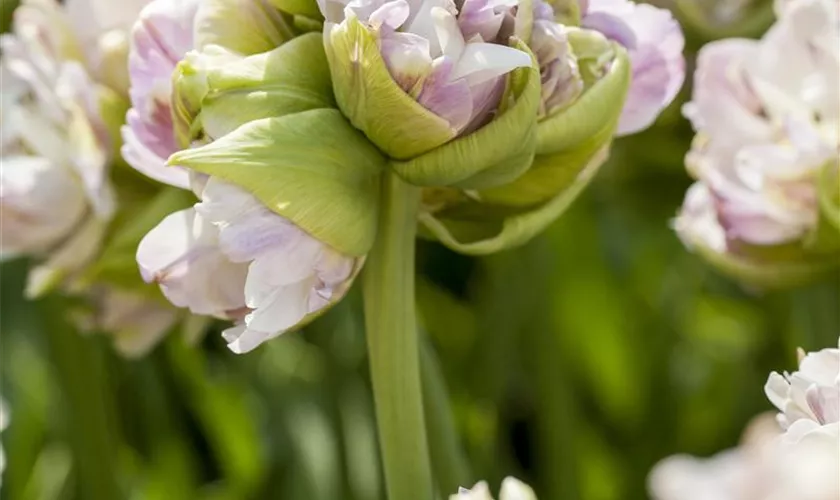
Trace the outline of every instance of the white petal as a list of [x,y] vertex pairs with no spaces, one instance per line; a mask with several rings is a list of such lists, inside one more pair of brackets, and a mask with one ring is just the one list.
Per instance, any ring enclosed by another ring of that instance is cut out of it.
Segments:
[[519,50],[501,45],[484,43],[468,43],[451,76],[452,81],[465,77],[470,86],[479,84],[501,76],[519,67],[527,67],[532,65],[532,61],[529,55]]

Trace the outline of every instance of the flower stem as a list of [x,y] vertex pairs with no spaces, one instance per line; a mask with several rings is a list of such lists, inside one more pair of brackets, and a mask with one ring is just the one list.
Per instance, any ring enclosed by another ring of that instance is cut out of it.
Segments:
[[414,278],[416,215],[419,204],[419,188],[406,184],[393,173],[386,173],[383,183],[378,237],[369,255],[363,279],[367,342],[380,444],[388,498],[392,500],[429,500],[433,499],[432,484],[420,381],[418,337],[414,298],[415,283]]

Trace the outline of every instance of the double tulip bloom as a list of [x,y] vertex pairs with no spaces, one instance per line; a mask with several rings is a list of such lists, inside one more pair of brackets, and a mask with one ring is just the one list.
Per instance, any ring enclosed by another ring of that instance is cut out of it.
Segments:
[[693,98],[684,111],[698,132],[686,162],[689,172],[699,180],[690,188],[675,227],[686,244],[720,267],[746,281],[763,286],[779,286],[804,281],[835,266],[840,245],[840,196],[838,174],[840,99],[840,33],[837,2],[830,0],[789,0],[776,3],[778,20],[761,40],[728,39],[707,44],[699,55]]
[[[363,0],[318,2],[317,8],[289,3],[281,10],[266,0],[154,0],[144,9],[131,37],[129,60],[132,106],[123,129],[123,157],[148,177],[195,193],[195,206],[169,215],[142,240],[136,255],[144,280],[157,283],[170,302],[198,314],[232,320],[236,325],[223,333],[233,351],[244,352],[317,316],[346,293],[376,238],[381,177],[388,170],[423,189],[422,234],[465,253],[485,253],[523,243],[557,217],[597,170],[613,135],[645,128],[672,98],[682,82],[681,36],[675,22],[663,11],[622,1],[613,13],[608,4],[584,6],[580,26],[563,26],[548,3],[521,5],[515,0]],[[653,49],[653,27],[676,40],[666,54]],[[640,101],[623,106],[628,91]]]

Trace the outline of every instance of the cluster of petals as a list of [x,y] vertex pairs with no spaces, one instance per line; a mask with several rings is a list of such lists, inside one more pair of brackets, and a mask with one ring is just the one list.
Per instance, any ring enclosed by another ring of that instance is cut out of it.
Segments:
[[[88,72],[85,60],[73,47],[83,47],[86,32],[72,23],[74,13],[88,5],[84,2],[69,2],[63,7],[52,0],[26,0],[15,12],[14,31],[1,37],[2,55],[0,67],[3,78],[2,101],[2,168],[0,172],[0,206],[3,256],[30,255],[47,257],[47,261],[30,275],[30,293],[36,294],[62,277],[79,269],[91,259],[97,250],[107,221],[113,213],[115,201],[107,177],[111,140],[100,117],[98,87]],[[97,34],[100,27],[92,17],[87,28]]]
[[326,30],[343,29],[347,19],[356,18],[378,34],[380,50],[384,61],[395,82],[425,108],[444,119],[457,134],[466,133],[484,124],[498,107],[504,88],[504,76],[515,68],[532,66],[529,54],[507,46],[507,40],[513,33],[513,10],[518,4],[518,0],[466,0],[458,6],[451,0],[318,0],[327,23]]
[[840,468],[840,417],[838,410],[840,399],[840,349],[826,349],[804,356],[797,371],[791,374],[771,373],[765,389],[768,398],[781,412],[774,421],[759,421],[751,435],[739,448],[726,451],[708,459],[702,459],[682,455],[667,458],[656,467],[650,476],[650,490],[656,500],[779,500],[795,498],[799,500],[832,500],[840,497],[840,482],[836,473]]
[[[503,480],[499,494],[499,500],[538,500],[532,488],[526,484],[513,477],[507,477]],[[477,484],[470,489],[462,488],[459,493],[450,497],[450,500],[494,500],[489,487],[486,482],[482,481]]]
[[686,160],[689,171],[699,180],[689,190],[675,226],[682,239],[690,246],[699,245],[717,252],[739,252],[743,247],[780,245],[798,241],[811,232],[817,223],[819,213],[816,180],[827,163],[837,159],[840,142],[838,123],[840,116],[840,27],[837,2],[833,0],[789,0],[776,3],[778,21],[761,40],[727,39],[708,44],[700,51],[692,101],[684,109],[698,133]]

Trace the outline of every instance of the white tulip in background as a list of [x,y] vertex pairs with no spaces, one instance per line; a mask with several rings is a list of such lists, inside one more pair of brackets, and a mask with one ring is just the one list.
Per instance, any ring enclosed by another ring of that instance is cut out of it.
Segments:
[[669,457],[656,466],[650,477],[650,490],[656,500],[835,500],[840,497],[840,418],[837,411],[840,398],[840,349],[830,348],[803,356],[798,371],[783,375],[773,372],[769,378],[765,390],[770,400],[781,412],[774,423],[761,423],[759,432],[748,433],[749,437],[739,448],[723,452],[709,459],[681,456]]

